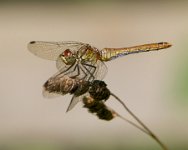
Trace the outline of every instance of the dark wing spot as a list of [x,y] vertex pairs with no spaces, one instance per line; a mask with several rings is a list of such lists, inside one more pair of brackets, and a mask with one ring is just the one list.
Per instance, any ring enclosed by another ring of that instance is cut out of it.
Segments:
[[32,44],[37,43],[35,41],[31,41],[30,44]]

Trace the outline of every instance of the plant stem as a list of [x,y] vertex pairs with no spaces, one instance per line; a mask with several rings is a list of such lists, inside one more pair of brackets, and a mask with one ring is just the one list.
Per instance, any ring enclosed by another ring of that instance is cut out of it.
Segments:
[[115,115],[126,121],[135,127],[139,129],[143,132],[149,135],[150,135],[147,130],[144,129],[139,126],[133,122],[125,118],[116,112],[113,113],[117,114]]
[[[124,102],[119,99],[121,98],[118,98],[115,94],[111,93],[112,96],[119,101],[131,116],[145,129],[144,131],[143,131],[143,129],[141,130],[149,135],[164,149],[162,150],[168,150],[168,149],[159,139],[145,124],[129,109],[125,104]],[[148,131],[146,132],[145,131],[145,130]]]

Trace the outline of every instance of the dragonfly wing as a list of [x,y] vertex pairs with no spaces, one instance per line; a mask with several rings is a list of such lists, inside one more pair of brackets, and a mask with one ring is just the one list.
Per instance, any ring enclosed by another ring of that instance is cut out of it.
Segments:
[[94,79],[97,80],[102,80],[105,76],[107,72],[108,69],[107,68],[105,64],[103,64],[105,63],[99,60],[96,61],[98,62],[87,62],[81,63],[83,64],[79,66],[80,68],[80,77],[84,77],[84,81],[85,80],[89,81]]
[[71,65],[66,65],[59,56],[56,61],[56,67],[59,71],[63,72]]
[[71,110],[71,108],[72,110],[74,106],[80,101],[79,97],[77,97],[74,95],[71,100],[69,105],[66,111],[67,112]]
[[73,96],[69,105],[66,112],[70,111],[71,110],[75,107],[77,103],[83,100],[83,96],[84,98],[87,94],[88,96],[88,93],[86,93],[80,96],[74,96],[76,95]]
[[102,80],[104,78],[108,71],[108,69],[104,62],[103,62],[99,60],[97,61],[96,70],[94,74],[96,80]]
[[75,51],[79,49],[84,45],[85,45],[84,43],[72,41],[55,42],[51,42],[37,41],[33,41],[28,44],[28,50],[35,55],[42,58],[50,60],[56,60],[58,57],[64,50],[69,49],[72,51]]

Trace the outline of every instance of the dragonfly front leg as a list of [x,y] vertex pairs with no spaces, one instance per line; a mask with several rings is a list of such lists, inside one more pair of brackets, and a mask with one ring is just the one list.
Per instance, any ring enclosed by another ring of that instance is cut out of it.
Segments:
[[69,67],[62,71],[61,69],[58,74],[56,76],[62,75],[62,74],[66,75],[70,72],[66,73],[66,72],[71,69],[74,65],[75,63],[69,66]]
[[78,64],[77,64],[74,69],[73,72],[77,69],[77,74],[73,76],[70,77],[74,78],[80,75],[80,68]]
[[68,74],[69,73],[65,73],[72,68],[75,64],[74,62],[73,64],[68,67],[68,68],[61,72],[62,73]]

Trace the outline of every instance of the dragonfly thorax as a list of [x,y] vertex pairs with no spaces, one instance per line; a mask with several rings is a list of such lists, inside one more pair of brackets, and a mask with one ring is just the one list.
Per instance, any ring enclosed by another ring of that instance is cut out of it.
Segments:
[[83,63],[84,61],[87,62],[96,63],[100,56],[98,55],[100,55],[98,51],[95,47],[90,47],[92,46],[88,45],[82,49],[79,50],[78,54],[82,60]]

